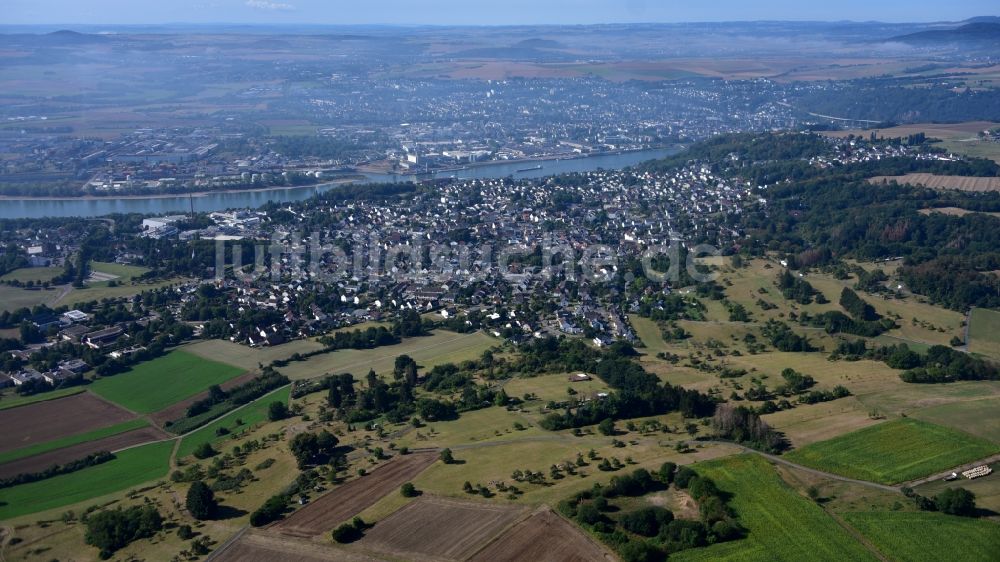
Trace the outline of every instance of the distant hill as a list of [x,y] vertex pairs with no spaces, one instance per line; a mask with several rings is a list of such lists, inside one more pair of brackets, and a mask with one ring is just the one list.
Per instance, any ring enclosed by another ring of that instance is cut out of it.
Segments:
[[61,30],[43,35],[42,42],[52,45],[73,45],[96,44],[106,43],[109,39],[103,35],[85,34],[69,30]]
[[1000,18],[984,17],[975,19],[995,19],[999,21],[978,21],[970,23],[951,29],[937,29],[924,31],[893,37],[886,41],[892,42],[900,42],[914,45],[929,46],[966,43],[980,46],[993,45],[1000,45]]

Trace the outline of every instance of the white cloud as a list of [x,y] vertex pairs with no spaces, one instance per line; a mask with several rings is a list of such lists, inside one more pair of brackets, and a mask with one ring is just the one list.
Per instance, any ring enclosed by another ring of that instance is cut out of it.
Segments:
[[295,6],[291,4],[280,2],[272,2],[264,0],[246,0],[245,5],[252,8],[264,10],[270,10],[287,11],[294,10]]

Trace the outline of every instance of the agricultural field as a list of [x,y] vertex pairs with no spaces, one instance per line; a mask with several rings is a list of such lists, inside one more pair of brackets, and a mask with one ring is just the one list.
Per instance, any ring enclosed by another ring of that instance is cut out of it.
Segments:
[[959,560],[971,562],[981,562],[993,561],[1000,552],[1000,525],[994,522],[927,512],[879,512],[875,513],[847,513],[843,518],[892,560],[911,562],[937,562],[943,560]]
[[[201,444],[205,442],[215,444],[225,439],[232,439],[231,435],[237,435],[259,423],[266,421],[269,406],[273,401],[288,403],[290,392],[290,386],[285,386],[269,393],[256,400],[213,421],[182,437],[176,453],[178,459],[188,456]],[[215,432],[220,428],[229,428],[230,434],[221,437]],[[242,424],[236,424],[237,420],[241,420]]]
[[181,350],[174,350],[163,356],[137,365],[126,372],[109,377],[99,379],[90,385],[90,390],[109,400],[139,413],[149,413],[161,410],[175,403],[207,390],[210,386],[223,383],[242,374],[244,370],[238,367],[209,360]]
[[615,558],[578,528],[549,509],[545,508],[537,511],[527,518],[518,523],[469,559],[475,562],[513,562],[527,560],[540,560],[560,562],[614,560]]
[[745,539],[670,554],[670,560],[697,561],[720,560],[788,561],[815,560],[843,561],[848,560],[876,560],[875,556],[845,530],[817,504],[800,495],[785,484],[771,465],[756,455],[744,454],[706,463],[700,463],[694,467],[698,472],[712,478],[722,491],[733,494],[730,504],[734,509],[740,522],[750,532]]
[[404,559],[430,557],[447,560],[464,560],[475,553],[525,514],[526,508],[469,501],[428,497],[417,499],[375,525],[358,543],[360,547]]
[[0,453],[0,465],[14,460],[44,453],[54,450],[104,438],[142,428],[149,425],[147,421],[140,418],[136,418],[122,423],[98,429],[81,434],[77,434],[38,443],[29,446]]
[[976,177],[949,175],[938,175],[926,173],[912,173],[900,176],[876,176],[869,179],[870,183],[877,185],[892,183],[917,185],[933,189],[951,189],[963,191],[983,192],[1000,190],[1000,177]]
[[364,476],[337,487],[331,492],[315,500],[276,525],[274,529],[283,534],[295,537],[311,537],[323,534],[362,511],[384,496],[395,491],[404,483],[412,479],[437,460],[438,456],[436,451],[414,453],[395,458]]
[[323,349],[323,345],[310,339],[295,340],[273,347],[261,347],[253,348],[225,340],[212,339],[199,341],[185,345],[182,349],[187,352],[197,355],[206,359],[218,361],[250,370],[258,369],[260,365],[269,365],[272,361],[286,359],[296,353],[306,353]]
[[913,417],[939,425],[951,427],[990,441],[1000,446],[1000,397],[977,400],[971,400],[939,405],[913,411]]
[[341,562],[379,562],[374,558],[363,554],[350,552],[344,548],[336,548],[331,544],[323,544],[303,539],[298,539],[286,536],[275,536],[269,532],[250,531],[242,534],[238,540],[213,557],[216,562],[328,562],[334,560]]
[[854,478],[886,484],[894,484],[919,478],[988,456],[1000,451],[1000,446],[960,431],[909,418],[882,423],[832,439],[812,444],[784,455],[790,460],[813,468]]
[[161,442],[134,448],[118,453],[114,460],[64,475],[0,490],[0,519],[5,520],[27,514],[73,504],[123,490],[164,477],[168,470],[170,453],[174,446],[173,442]]
[[48,401],[84,392],[85,388],[81,386],[76,386],[28,396],[23,396],[16,394],[13,390],[3,394],[0,400],[0,410],[23,406],[35,403]]
[[979,308],[975,308],[971,310],[969,330],[969,352],[990,356],[1000,360],[1000,312],[994,310]]
[[8,452],[43,443],[86,433],[125,422],[134,418],[133,414],[89,393],[80,393],[68,397],[36,403],[16,408],[0,409],[0,423],[6,429],[0,436],[0,452]]
[[118,433],[105,437],[87,441],[37,454],[20,458],[0,465],[0,478],[7,478],[21,474],[41,472],[54,465],[59,465],[86,457],[87,455],[103,451],[113,452],[147,443],[169,439],[169,435],[156,428],[148,426]]
[[914,487],[918,494],[933,497],[948,488],[961,487],[975,494],[976,504],[978,508],[992,511],[996,514],[1000,514],[1000,462],[993,462],[988,465],[994,470],[990,475],[972,480],[963,478],[957,481],[946,481],[940,478]]
[[304,361],[292,362],[279,370],[293,380],[313,378],[326,374],[332,374],[348,372],[362,378],[370,368],[383,375],[392,372],[395,357],[405,354],[411,356],[423,369],[429,369],[436,365],[479,358],[484,351],[501,342],[481,332],[461,334],[440,330],[431,335],[406,339],[400,344],[365,350],[345,349],[315,356]]

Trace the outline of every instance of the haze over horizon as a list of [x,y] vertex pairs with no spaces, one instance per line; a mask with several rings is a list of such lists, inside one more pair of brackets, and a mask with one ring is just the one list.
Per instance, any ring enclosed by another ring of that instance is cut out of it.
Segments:
[[719,0],[697,3],[670,1],[628,0],[624,2],[609,0],[545,0],[541,1],[511,0],[500,5],[471,5],[458,0],[434,0],[416,3],[405,0],[381,0],[359,4],[333,0],[177,0],[172,2],[115,0],[91,0],[87,2],[71,2],[67,0],[8,0],[1,23],[9,25],[37,25],[54,24],[77,25],[219,24],[424,25],[552,25],[614,23],[666,23],[776,20],[799,21],[859,21],[914,22],[959,21],[972,17],[992,14],[997,7],[993,1],[971,0],[948,4],[937,2],[892,0],[875,3],[859,0],[845,0],[835,4],[817,5],[790,0],[747,3],[737,0]]

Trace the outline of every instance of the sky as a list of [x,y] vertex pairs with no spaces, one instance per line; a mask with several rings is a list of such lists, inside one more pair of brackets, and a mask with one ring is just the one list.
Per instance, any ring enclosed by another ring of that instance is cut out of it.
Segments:
[[995,15],[1000,11],[996,0],[960,0],[945,2],[938,0],[616,0],[193,0],[0,0],[0,24],[73,24],[268,23],[438,25],[584,24],[605,23],[766,20],[840,20],[902,22],[955,21],[978,15]]

